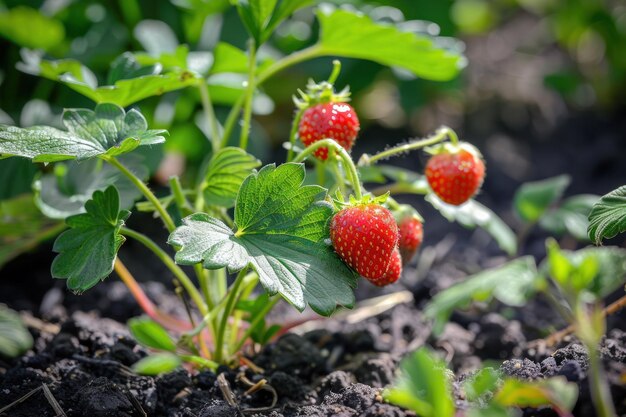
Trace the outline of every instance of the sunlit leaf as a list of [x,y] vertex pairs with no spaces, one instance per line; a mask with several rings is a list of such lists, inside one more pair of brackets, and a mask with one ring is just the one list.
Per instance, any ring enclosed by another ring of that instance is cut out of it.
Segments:
[[248,176],[241,186],[237,197],[234,218],[236,227],[234,231],[221,221],[203,213],[197,213],[183,219],[183,224],[170,235],[169,243],[181,249],[175,256],[178,263],[187,265],[202,262],[205,267],[211,269],[226,267],[234,273],[249,265],[258,273],[260,281],[270,294],[280,294],[300,311],[308,305],[319,314],[329,315],[340,305],[351,307],[354,302],[353,289],[356,283],[356,276],[337,256],[331,247],[323,241],[329,237],[327,223],[333,209],[325,202],[326,190],[318,186],[302,186],[305,172],[302,164],[287,163],[277,167],[269,164],[255,174]]
[[318,13],[320,28],[319,54],[370,60],[384,65],[400,67],[410,71],[421,78],[441,81],[450,80],[456,76],[463,64],[463,58],[458,54],[438,46],[435,39],[424,35],[400,31],[396,26],[374,22],[370,17],[345,10],[322,7]]
[[603,196],[593,207],[589,216],[589,223],[588,233],[591,240],[596,244],[600,244],[603,239],[608,239],[614,237],[619,233],[626,231],[626,184]]
[[123,109],[113,104],[101,104],[96,106],[95,111],[84,109],[66,109],[63,115],[63,123],[67,129],[66,131],[44,126],[37,126],[29,128],[22,128],[0,125],[0,155],[11,156],[19,156],[31,159],[35,162],[52,162],[69,159],[76,159],[80,160],[102,155],[114,156],[129,152],[139,146],[158,144],[164,142],[164,130],[148,130],[146,120],[140,112],[134,109],[126,113]]

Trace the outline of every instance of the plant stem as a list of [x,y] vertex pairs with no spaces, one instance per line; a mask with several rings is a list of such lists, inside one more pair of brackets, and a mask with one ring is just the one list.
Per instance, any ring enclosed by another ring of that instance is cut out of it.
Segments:
[[258,75],[257,81],[257,85],[259,85],[275,74],[283,70],[288,67],[307,60],[319,57],[324,56],[324,51],[320,45],[317,44],[289,55],[274,63]]
[[451,129],[445,126],[438,129],[435,134],[427,138],[419,140],[396,146],[372,156],[365,154],[359,159],[359,166],[369,165],[378,161],[379,160],[392,157],[403,153],[422,148],[428,146],[433,145],[448,139],[454,144],[458,143],[458,138],[455,132]]
[[[346,195],[345,184],[345,180],[343,175],[339,167],[338,163],[334,162],[331,166],[331,169],[335,178],[336,184],[336,186],[339,190],[341,194],[345,196]],[[318,182],[319,184],[323,186],[323,182]]]
[[117,257],[114,264],[114,269],[121,281],[126,285],[130,292],[144,312],[151,318],[166,327],[172,330],[186,330],[190,328],[190,324],[186,322],[178,320],[162,312],[156,307],[145,293],[121,260]]
[[183,217],[188,215],[192,213],[192,209],[185,195],[181,185],[180,180],[178,176],[174,175],[169,178],[169,182],[170,188],[174,197],[175,202]]
[[587,344],[587,348],[589,355],[589,371],[588,375],[590,380],[590,389],[592,398],[598,417],[616,417],[616,414],[611,395],[609,386],[602,366],[597,348],[594,344]]
[[[548,336],[545,340],[546,346],[552,346],[561,341],[563,338],[576,331],[576,326],[572,324],[565,328]],[[619,299],[607,306],[602,312],[603,317],[605,317],[614,314],[622,309],[626,306],[626,294]]]
[[360,183],[358,177],[358,173],[354,164],[350,156],[344,148],[332,139],[323,139],[314,143],[302,151],[292,162],[301,162],[311,155],[317,150],[323,147],[328,147],[330,152],[331,150],[335,152],[336,156],[341,159],[342,162],[346,171],[346,175],[353,187],[355,196],[359,201],[362,197],[362,192]]
[[242,129],[240,139],[240,148],[246,150],[247,148],[251,121],[253,96],[256,86],[256,46],[254,42],[250,40],[249,45],[249,62],[248,81],[245,99]]
[[239,297],[239,290],[246,274],[248,268],[243,268],[238,274],[234,283],[227,296],[227,301],[218,326],[216,334],[215,359],[217,362],[221,362],[223,358],[224,348],[224,340],[227,324],[237,301]]
[[208,85],[206,79],[202,78],[198,86],[200,93],[201,100],[205,115],[208,121],[211,134],[211,141],[213,148],[213,153],[217,152],[220,147],[219,126],[214,110],[211,99]]
[[222,135],[221,146],[219,147],[223,148],[227,146],[235,124],[237,121],[245,100],[246,95],[242,94],[237,101],[232,107],[226,120],[224,125],[224,129]]
[[140,179],[114,157],[105,157],[103,159],[121,171],[142,193],[155,207],[168,231],[172,232],[176,227],[171,217],[158,199],[141,179]]
[[270,300],[257,314],[250,323],[249,327],[246,330],[243,335],[239,340],[232,350],[232,352],[237,352],[241,349],[243,345],[250,337],[254,328],[260,321],[264,319],[271,309],[277,304],[280,299],[281,298],[277,296]]
[[373,195],[378,196],[384,194],[388,192],[392,195],[397,194],[410,194],[425,195],[429,193],[430,189],[426,186],[421,186],[414,183],[393,183],[391,184],[382,186],[372,189],[371,192]]
[[128,228],[122,227],[119,232],[123,235],[134,239],[141,243],[155,254],[175,276],[188,293],[191,298],[194,302],[202,315],[208,314],[208,310],[207,306],[203,300],[202,296],[191,280],[183,270],[174,262],[170,256],[153,241],[145,235]]
[[304,109],[298,109],[294,117],[291,129],[290,136],[290,141],[291,147],[289,148],[286,162],[290,162],[294,156],[294,150],[293,150],[295,143],[297,134],[299,127],[300,121],[304,112]]

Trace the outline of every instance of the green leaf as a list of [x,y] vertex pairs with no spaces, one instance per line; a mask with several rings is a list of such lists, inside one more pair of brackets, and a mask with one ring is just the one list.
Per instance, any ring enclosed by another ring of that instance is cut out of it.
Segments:
[[522,408],[529,407],[536,408],[546,406],[550,406],[562,412],[571,412],[576,402],[578,395],[578,387],[576,383],[570,382],[564,377],[555,377],[546,379],[531,381],[526,381],[513,378],[507,378],[493,400],[495,403],[505,407],[517,407]]
[[589,223],[588,216],[593,205],[599,200],[600,196],[586,194],[584,195],[577,195],[564,200],[559,207],[546,213],[540,220],[541,227],[559,236],[568,233],[577,239],[583,241],[588,240],[587,231]]
[[175,354],[166,352],[162,353],[158,353],[147,356],[136,362],[133,366],[133,370],[140,375],[150,375],[152,376],[170,372],[174,370],[180,366],[182,362],[181,358]]
[[258,45],[264,43],[271,35],[279,24],[297,10],[314,3],[314,0],[236,0],[235,3],[241,19],[250,34],[255,40]]
[[286,19],[296,11],[300,9],[316,3],[317,0],[278,0],[277,5],[269,21],[266,25],[264,32],[264,40],[267,40],[279,24]]
[[21,194],[30,192],[33,179],[38,170],[36,165],[27,160],[19,158],[10,158],[6,159],[0,159],[0,183],[3,187],[0,187],[0,201],[15,197]]
[[247,177],[240,188],[235,205],[235,217],[236,231],[232,230],[222,222],[203,213],[197,213],[183,219],[183,225],[170,234],[169,243],[181,248],[176,255],[176,261],[180,264],[189,265],[202,262],[207,269],[226,267],[233,273],[249,265],[256,270],[263,285],[270,294],[279,293],[300,311],[308,305],[319,314],[329,315],[340,305],[351,307],[354,302],[353,288],[356,284],[356,275],[337,256],[331,247],[323,242],[328,238],[327,222],[332,214],[332,208],[325,202],[326,190],[318,186],[302,186],[306,170],[302,164],[288,163],[280,166],[268,165],[256,173]]
[[144,317],[133,318],[128,321],[128,327],[133,337],[140,343],[145,346],[158,350],[175,351],[176,345],[167,332],[163,327],[151,319]]
[[549,272],[556,282],[565,288],[570,288],[576,291],[586,290],[599,298],[604,298],[623,285],[623,280],[626,275],[626,249],[614,247],[601,248],[591,247],[575,251],[561,250],[556,243],[548,241],[547,245],[548,251],[548,256],[541,266],[541,271]]
[[187,70],[178,69],[161,74],[152,74],[130,79],[119,79],[112,85],[98,86],[96,77],[89,69],[76,60],[70,59],[52,61],[44,60],[22,63],[17,67],[22,71],[62,83],[75,91],[97,103],[111,103],[126,107],[139,101],[149,97],[161,95],[168,92],[197,85],[199,80],[197,75]]
[[626,230],[626,184],[613,191],[601,197],[600,201],[594,205],[589,216],[589,226],[588,230],[589,238],[596,244],[600,244],[603,239],[609,239]]
[[493,368],[484,368],[479,371],[463,382],[463,390],[467,399],[471,402],[475,402],[479,400],[484,396],[493,392],[498,386],[501,380],[501,375],[499,371]]
[[159,67],[155,65],[142,66],[131,52],[125,52],[113,61],[107,77],[107,84],[111,85],[120,80],[131,79],[149,75],[154,75],[159,73]]
[[399,30],[397,26],[375,23],[370,17],[340,9],[321,8],[318,14],[321,29],[320,40],[317,46],[321,55],[329,55],[370,60],[384,65],[400,67],[409,70],[417,76],[427,79],[441,81],[450,80],[456,76],[463,65],[463,58],[458,54],[439,47],[433,38]]
[[114,186],[109,186],[105,191],[94,191],[93,198],[85,203],[86,213],[75,215],[66,219],[66,223],[71,229],[64,232],[55,240],[53,251],[58,253],[52,264],[51,270],[53,278],[66,279],[68,288],[76,292],[82,292],[92,287],[105,278],[112,272],[117,253],[126,238],[118,233],[130,213],[124,210],[120,211],[118,193]]
[[228,208],[233,207],[238,192],[245,178],[252,173],[253,170],[261,165],[260,161],[240,148],[230,147],[222,149],[214,154],[209,163],[207,172],[202,187],[204,194],[205,201],[209,204],[216,205]]
[[210,70],[210,74],[225,73],[247,73],[249,69],[248,58],[247,54],[239,48],[224,42],[219,42],[214,49],[214,62]]
[[[135,201],[140,197],[141,193],[131,181],[118,170],[98,159],[91,159],[80,163],[73,161],[66,165],[62,164],[56,164],[54,173],[45,174],[35,181],[33,185],[35,192],[35,200],[39,208],[46,216],[56,219],[64,219],[72,215],[84,213],[85,202],[90,199],[95,190],[103,190],[110,185],[115,185],[120,195],[120,209],[131,209]],[[141,162],[142,158],[135,155],[129,154],[120,158],[121,163],[139,178],[146,179],[148,175],[148,169]]]
[[37,10],[26,6],[18,6],[0,13],[0,36],[7,38],[21,46],[33,49],[41,49],[48,51],[56,47],[62,43],[65,37],[65,31],[62,23],[55,19],[45,16]]
[[443,361],[439,360],[426,348],[421,348],[405,359],[400,363],[401,375],[392,387],[384,391],[383,395],[386,400],[392,403],[411,410],[423,417],[452,417],[455,413],[455,408],[448,379],[448,372]]
[[467,228],[471,228],[480,227],[489,233],[497,242],[501,249],[511,256],[517,252],[517,239],[515,234],[506,223],[488,208],[474,200],[470,200],[461,206],[455,206],[446,204],[432,194],[428,194],[424,199],[434,206],[448,221],[455,221]]
[[19,156],[31,159],[35,162],[52,162],[70,159],[76,159],[80,160],[102,155],[115,156],[131,151],[139,146],[164,143],[163,130],[148,130],[146,120],[140,112],[134,109],[126,113],[122,108],[112,104],[98,104],[94,111],[86,109],[67,109],[63,114],[63,123],[68,131],[42,126],[23,128],[0,125],[0,154],[7,156]]
[[560,199],[571,180],[569,176],[565,175],[555,177],[535,182],[524,183],[516,192],[514,198],[514,207],[519,217],[526,222],[536,222],[541,218],[551,205]]
[[542,278],[538,276],[534,260],[530,255],[512,261],[498,267],[483,271],[477,274],[467,277],[462,281],[435,295],[425,309],[426,316],[434,320],[434,333],[440,333],[451,314],[454,310],[468,307],[472,301],[487,301],[494,298],[510,306],[522,306],[529,298],[533,296],[541,282]]
[[24,194],[8,200],[0,201],[0,242],[0,267],[12,259],[21,254],[36,247],[40,243],[54,237],[64,229],[64,225],[58,221],[47,219],[39,210],[35,204],[32,194]]
[[11,358],[18,357],[32,347],[33,343],[32,336],[23,324],[18,314],[4,305],[0,303],[0,356]]

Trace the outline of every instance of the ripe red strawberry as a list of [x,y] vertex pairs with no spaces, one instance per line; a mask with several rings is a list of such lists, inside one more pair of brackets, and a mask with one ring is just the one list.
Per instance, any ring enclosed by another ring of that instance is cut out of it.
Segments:
[[354,269],[362,276],[366,278],[380,278],[386,273],[390,262],[391,256],[398,242],[398,227],[391,212],[378,204],[369,203],[348,207],[341,210],[332,218],[330,226],[330,236],[334,249],[345,263]]
[[[298,133],[300,138],[304,145],[308,147],[313,143],[326,138],[333,139],[349,152],[352,147],[360,127],[358,118],[354,110],[349,104],[342,102],[330,102],[315,105],[305,110],[300,121]],[[320,148],[315,152],[315,156],[319,159],[325,161],[328,156],[328,148]]]
[[382,287],[396,282],[400,278],[402,271],[402,259],[398,248],[396,247],[392,253],[390,262],[386,273],[382,277],[378,278],[367,278],[371,283],[377,286]]
[[401,220],[399,227],[399,242],[398,244],[403,263],[404,264],[409,262],[421,244],[423,239],[423,226],[421,221],[417,217],[409,216]]
[[461,205],[472,197],[478,190],[482,184],[485,172],[485,165],[477,149],[470,144],[464,143],[459,145],[450,145],[442,147],[440,152],[432,156],[427,163],[425,173],[426,177],[433,192],[444,202],[454,205]]

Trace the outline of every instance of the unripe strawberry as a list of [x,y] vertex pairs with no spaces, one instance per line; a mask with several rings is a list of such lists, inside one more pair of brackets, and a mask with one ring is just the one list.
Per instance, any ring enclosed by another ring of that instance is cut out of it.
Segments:
[[393,252],[397,245],[398,239],[398,228],[394,217],[390,211],[378,204],[368,203],[346,207],[333,216],[330,226],[330,236],[333,247],[343,261],[365,278],[380,278],[386,273]]
[[[307,147],[316,142],[323,139],[333,139],[340,145],[348,151],[352,148],[360,127],[358,118],[354,110],[349,104],[342,102],[330,102],[326,103],[317,104],[305,110],[302,116],[299,126],[298,134],[303,144]],[[328,156],[328,148],[320,148],[313,153],[317,158],[324,161]]]
[[468,143],[462,143],[458,145],[447,144],[441,147],[438,152],[429,159],[426,166],[425,175],[432,190],[442,201],[454,205],[461,205],[474,196],[482,184],[485,173],[485,165],[477,149]]
[[386,273],[382,277],[378,278],[367,278],[373,284],[380,287],[388,285],[396,282],[400,278],[402,271],[402,261],[400,253],[398,248],[396,247],[392,253],[390,262]]
[[399,242],[398,244],[403,263],[404,264],[408,263],[412,258],[421,244],[423,239],[423,226],[421,221],[417,217],[411,216],[407,216],[400,221],[399,228]]

